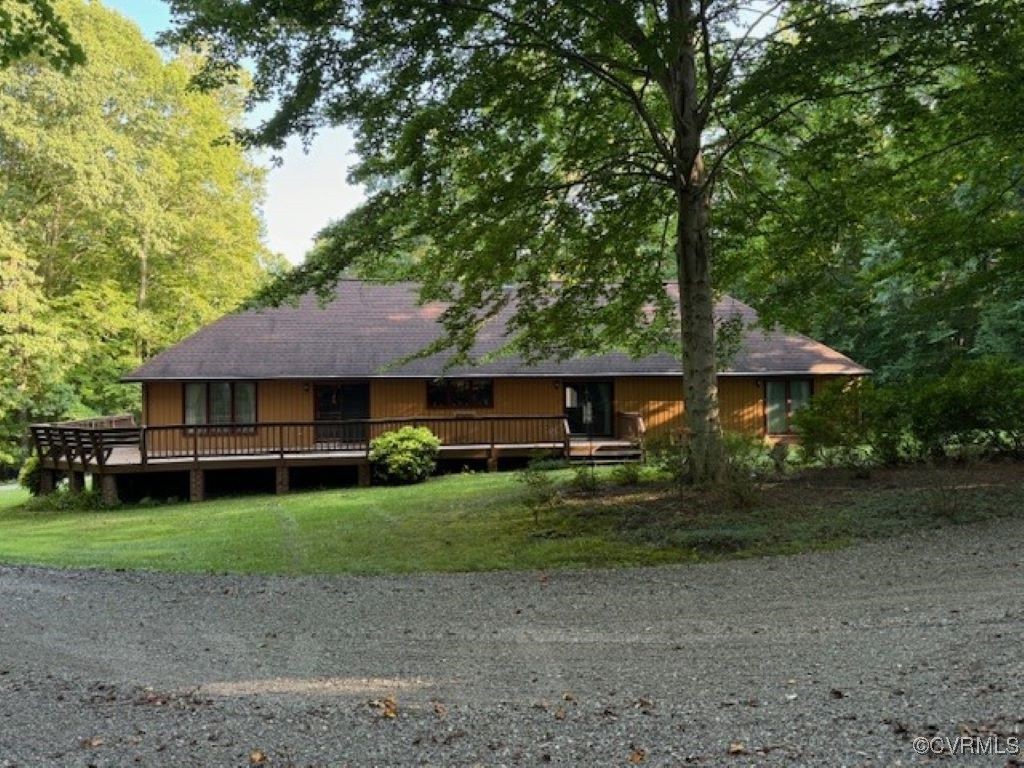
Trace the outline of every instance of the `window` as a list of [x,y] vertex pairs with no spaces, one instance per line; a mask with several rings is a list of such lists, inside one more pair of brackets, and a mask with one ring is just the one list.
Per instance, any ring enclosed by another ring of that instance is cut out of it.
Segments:
[[448,379],[446,380],[433,380],[427,383],[427,404],[429,408],[441,409],[446,408],[493,408],[493,381],[489,379]]
[[776,379],[765,381],[765,426],[768,434],[789,434],[797,431],[792,422],[793,414],[808,404],[812,393],[812,382],[808,379]]
[[256,422],[256,386],[254,382],[190,382],[185,384],[184,393],[184,423],[188,425],[221,424],[252,424]]

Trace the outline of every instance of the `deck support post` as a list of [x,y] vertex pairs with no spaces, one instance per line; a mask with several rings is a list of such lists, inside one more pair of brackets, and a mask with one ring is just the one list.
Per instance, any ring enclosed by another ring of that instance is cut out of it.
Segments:
[[99,477],[102,505],[107,506],[116,506],[119,502],[117,479],[116,475],[108,474],[101,474]]
[[189,487],[190,501],[196,502],[205,500],[205,474],[203,469],[191,469],[189,472]]
[[48,495],[54,492],[56,488],[57,480],[56,471],[51,469],[39,469],[39,496]]
[[368,462],[358,464],[358,485],[361,487],[369,487],[371,484],[371,468]]
[[487,459],[487,472],[496,472],[498,468],[498,454],[496,449],[492,446]]
[[76,471],[72,469],[68,473],[69,488],[74,493],[79,493],[84,490],[85,482],[85,473],[83,472]]
[[289,491],[289,471],[288,466],[280,465],[275,468],[275,491],[277,495],[287,494]]

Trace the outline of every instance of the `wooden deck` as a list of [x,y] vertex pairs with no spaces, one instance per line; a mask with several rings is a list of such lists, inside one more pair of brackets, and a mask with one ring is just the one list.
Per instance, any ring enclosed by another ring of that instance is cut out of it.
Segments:
[[98,478],[105,500],[116,501],[119,476],[131,474],[187,472],[190,478],[190,497],[195,500],[204,498],[204,471],[248,469],[275,469],[278,493],[289,490],[289,469],[303,467],[356,466],[360,484],[370,484],[369,448],[373,437],[408,425],[429,428],[441,441],[441,460],[484,460],[490,470],[497,468],[499,460],[544,455],[584,461],[621,461],[639,458],[643,424],[638,420],[622,438],[582,438],[570,434],[567,421],[562,416],[506,416],[426,418],[332,422],[292,422],[251,424],[136,426],[125,415],[88,421],[33,425],[30,430],[40,459],[44,493],[55,487],[58,474],[67,475],[73,488],[82,486],[86,473]]

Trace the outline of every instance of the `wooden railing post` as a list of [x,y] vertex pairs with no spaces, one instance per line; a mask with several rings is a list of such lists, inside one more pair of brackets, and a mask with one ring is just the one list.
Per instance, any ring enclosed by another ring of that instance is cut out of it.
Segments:
[[139,434],[139,447],[142,465],[145,466],[148,461],[147,432],[147,427],[141,426]]
[[277,431],[278,435],[278,440],[279,456],[283,461],[285,452],[284,431],[284,425],[279,423]]
[[197,424],[193,428],[193,460],[198,463],[199,457],[199,429]]

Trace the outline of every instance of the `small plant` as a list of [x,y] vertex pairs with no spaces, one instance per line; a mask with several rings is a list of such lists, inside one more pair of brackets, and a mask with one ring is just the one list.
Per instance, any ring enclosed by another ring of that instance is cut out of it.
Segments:
[[635,462],[627,462],[614,467],[611,472],[611,480],[615,485],[626,486],[639,485],[641,472],[639,463]]
[[687,458],[684,444],[667,436],[662,436],[646,441],[646,464],[656,472],[669,475],[675,482],[681,482],[685,479],[687,471]]
[[535,523],[539,522],[539,515],[540,511],[552,505],[557,497],[557,487],[555,482],[546,470],[537,466],[540,462],[531,461],[528,465],[514,474],[516,481],[524,485],[526,490],[526,504],[533,512]]
[[38,456],[32,453],[24,462],[18,474],[18,483],[24,488],[29,491],[32,496],[39,496],[41,489],[41,471]]
[[573,469],[573,475],[569,482],[570,487],[574,490],[580,492],[592,492],[597,490],[599,486],[599,482],[594,467],[589,464],[576,464]]
[[34,497],[27,502],[26,508],[35,511],[87,511],[105,509],[100,492],[91,489],[75,492],[65,487],[51,494]]
[[422,482],[434,472],[441,444],[440,440],[427,428],[406,426],[400,429],[382,434],[371,441],[369,455],[369,460],[377,477],[386,483],[407,484]]

